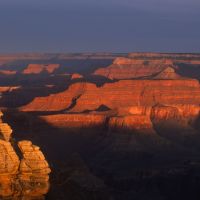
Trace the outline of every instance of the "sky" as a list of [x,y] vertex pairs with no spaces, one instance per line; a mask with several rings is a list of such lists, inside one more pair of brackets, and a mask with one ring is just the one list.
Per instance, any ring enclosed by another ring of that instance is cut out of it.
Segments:
[[92,52],[114,52],[118,53],[125,52],[200,52],[200,0],[0,0],[0,53],[47,52],[45,53]]

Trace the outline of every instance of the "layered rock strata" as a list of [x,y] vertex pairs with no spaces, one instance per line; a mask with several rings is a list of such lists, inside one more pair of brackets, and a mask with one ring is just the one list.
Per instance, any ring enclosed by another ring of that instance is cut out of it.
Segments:
[[[2,122],[1,119],[0,126],[0,132],[1,136],[0,143],[0,199],[8,198],[27,197],[42,198],[42,196],[48,192],[49,186],[49,177],[50,169],[48,164],[44,156],[39,147],[35,146],[29,141],[21,141],[17,144],[21,152],[21,155],[17,155],[16,151],[10,141],[10,136],[12,132],[11,127],[7,124]],[[19,158],[22,156],[22,159]]]
[[77,83],[72,85],[68,88],[68,89],[62,92],[56,94],[52,94],[46,97],[36,97],[32,102],[27,105],[21,107],[20,110],[25,111],[55,111],[67,109],[71,105],[73,104],[73,100],[74,102],[79,96],[83,94],[86,89],[87,85],[88,84],[82,83]]
[[36,97],[33,101],[26,105],[20,108],[23,111],[57,111],[62,110],[69,109],[74,112],[81,112],[87,110],[96,110],[99,106],[104,105],[112,109],[127,106],[151,106],[155,105],[159,103],[166,105],[171,104],[199,104],[200,100],[200,92],[199,82],[194,79],[178,79],[174,80],[123,80],[113,83],[109,83],[105,84],[101,87],[97,87],[95,84],[89,83],[76,83],[72,85],[66,90],[62,92],[45,97]]
[[183,128],[192,127],[197,119],[199,118],[199,113],[200,109],[199,105],[165,105],[160,104],[153,106],[133,106],[120,108],[114,113],[108,113],[94,112],[96,113],[91,112],[86,114],[82,113],[72,114],[67,114],[69,113],[64,114],[44,115],[39,117],[47,123],[57,128],[98,128],[96,127],[102,128],[106,128],[113,131],[122,130],[130,130],[150,132],[154,132],[154,125],[161,122],[164,123],[170,121],[178,125]]
[[[25,106],[21,107],[21,110],[26,111],[66,111],[66,114],[58,115],[42,116],[49,123],[56,126],[65,127],[90,127],[102,124],[104,127],[106,122],[106,127],[114,128],[143,129],[153,129],[153,123],[164,120],[172,119],[186,125],[193,123],[199,116],[200,90],[199,80],[189,79],[176,74],[174,68],[168,67],[155,75],[151,79],[129,80],[122,80],[111,83],[107,83],[100,87],[98,87],[94,84],[81,82],[73,84],[66,90],[60,93],[54,94],[47,97],[37,97],[32,102]],[[103,106],[112,111],[112,115],[103,112],[98,109]],[[83,114],[87,111],[88,114]]]
[[168,59],[147,60],[141,59],[134,59],[126,58],[120,57],[122,58],[116,58],[111,65],[105,68],[103,68],[97,69],[94,73],[95,75],[99,75],[104,76],[110,79],[123,79],[138,78],[151,76],[162,71],[163,70],[168,67],[175,67],[172,60]]
[[58,115],[53,115],[41,116],[41,119],[45,120],[48,123],[53,126],[61,128],[68,128],[66,127],[73,128],[90,128],[95,127],[104,126],[104,125],[106,121],[106,115],[96,114],[56,114]]

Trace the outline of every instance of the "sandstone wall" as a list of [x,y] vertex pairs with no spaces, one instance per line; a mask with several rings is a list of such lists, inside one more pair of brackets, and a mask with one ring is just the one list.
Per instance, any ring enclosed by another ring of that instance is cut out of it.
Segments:
[[93,110],[97,109],[101,105],[105,105],[111,109],[130,106],[152,106],[160,103],[165,105],[176,104],[189,104],[194,105],[199,104],[200,100],[200,91],[199,82],[196,80],[153,80],[131,80],[127,81],[121,81],[114,83],[109,83],[99,88],[94,85],[87,85],[87,88],[82,96],[76,101],[76,105],[70,111],[77,112],[81,112],[85,110]]
[[66,90],[62,92],[56,94],[52,94],[46,97],[38,97],[34,98],[34,100],[27,105],[21,107],[20,110],[25,111],[55,111],[67,109],[72,104],[73,100],[80,96],[85,90],[86,85],[83,83],[78,83],[72,85]]
[[[47,193],[49,189],[49,174],[51,171],[47,162],[44,156],[39,147],[32,144],[31,141],[19,141],[18,145],[21,152],[20,156],[19,153],[13,146],[10,141],[10,136],[12,132],[11,127],[7,124],[2,122],[2,118],[0,121],[0,137],[1,135],[0,144],[0,199],[8,198],[13,199],[19,197],[23,198],[24,195],[27,199],[32,197],[41,199],[43,195]],[[0,113],[1,118],[3,113]],[[22,160],[20,157],[22,153]]]
[[[81,112],[87,110],[94,110],[98,109],[102,105],[104,105],[111,109],[117,109],[130,106],[153,106],[157,104],[170,105],[178,105],[182,104],[191,105],[198,105],[200,101],[200,89],[198,80],[188,79],[181,80],[129,80],[125,81],[125,80],[113,83],[108,83],[102,86],[103,87],[98,87],[94,84],[88,83],[78,83],[71,85],[68,89],[63,92],[55,94],[45,97],[36,97],[32,102],[20,108],[24,111],[55,111],[67,109],[71,106],[70,111],[75,112]],[[72,107],[73,100],[76,100]]]
[[56,114],[58,115],[53,115],[41,116],[41,118],[51,125],[60,128],[82,128],[80,127],[86,128],[90,128],[95,127],[104,126],[106,121],[106,117],[105,115],[91,114]]
[[125,58],[121,57],[123,58],[116,58],[113,62],[113,64],[105,68],[101,68],[96,70],[93,74],[98,75],[104,76],[110,79],[124,79],[137,78],[151,76],[163,70],[167,67],[169,66],[173,66],[175,67],[172,60],[166,59],[149,60],[139,59],[133,59]]

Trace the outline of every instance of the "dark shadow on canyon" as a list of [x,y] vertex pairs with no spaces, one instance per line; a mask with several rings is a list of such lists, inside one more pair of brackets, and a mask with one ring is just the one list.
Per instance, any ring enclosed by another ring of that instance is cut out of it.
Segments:
[[[23,113],[16,110],[5,110],[4,120],[11,125],[14,131],[13,136],[16,141],[26,139],[32,140],[34,144],[39,145],[47,158],[53,171],[51,178],[51,190],[48,195],[48,199],[64,199],[68,198],[73,200],[92,199],[107,200],[114,199],[118,200],[127,199],[136,199],[140,200],[151,199],[164,199],[168,200],[175,199],[199,199],[200,195],[199,189],[200,185],[200,177],[199,172],[200,168],[199,147],[200,142],[199,137],[194,136],[193,140],[196,140],[196,152],[190,149],[194,144],[187,145],[181,144],[174,138],[170,140],[163,135],[139,133],[126,130],[107,130],[103,127],[71,129],[59,129],[48,124],[44,121],[38,118],[38,113]],[[89,180],[81,183],[76,180]],[[91,185],[98,185],[98,188],[92,186]],[[90,186],[85,187],[85,184]]]
[[52,94],[55,94],[66,91],[70,86],[76,83],[90,83],[94,84],[98,87],[102,87],[104,84],[116,82],[118,80],[111,80],[101,76],[97,76],[89,75],[85,76],[84,78],[74,79],[71,80],[71,76],[69,75],[59,75],[53,74],[51,75],[45,72],[38,75],[16,75],[11,77],[9,76],[3,76],[3,77],[0,81],[0,85],[5,86],[17,86],[21,87],[12,91],[4,92],[2,93],[2,97],[0,100],[0,105],[3,107],[8,107],[13,108],[23,106],[31,102],[32,102],[35,97],[46,97]]

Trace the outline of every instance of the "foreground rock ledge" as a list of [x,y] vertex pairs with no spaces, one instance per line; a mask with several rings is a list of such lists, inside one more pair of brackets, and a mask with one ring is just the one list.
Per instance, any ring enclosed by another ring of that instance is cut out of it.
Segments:
[[[18,197],[40,197],[41,200],[48,191],[49,189],[49,175],[51,171],[47,162],[43,154],[38,146],[33,145],[31,141],[22,141],[18,142],[18,146],[20,151],[20,156],[15,152],[17,152],[12,145],[10,141],[12,131],[11,127],[7,124],[2,122],[2,118],[0,121],[0,199],[11,197],[11,198]],[[0,117],[4,114],[0,113]]]

